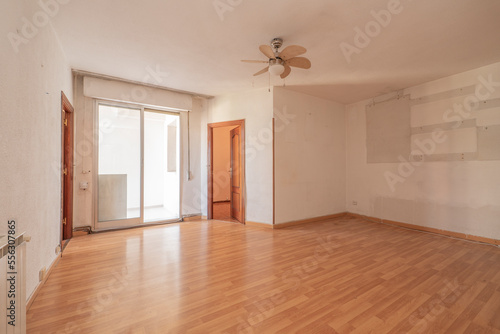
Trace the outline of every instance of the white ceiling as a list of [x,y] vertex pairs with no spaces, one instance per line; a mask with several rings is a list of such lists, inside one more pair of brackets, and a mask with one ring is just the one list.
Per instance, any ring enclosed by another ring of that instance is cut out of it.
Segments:
[[[241,59],[266,59],[258,50],[259,44],[268,44],[273,37],[283,37],[284,45],[297,44],[308,48],[306,55],[312,62],[311,70],[294,69],[285,82],[278,78],[272,78],[272,85],[285,85],[292,89],[347,104],[500,61],[500,0],[401,0],[401,12],[392,16],[391,22],[385,27],[348,63],[340,48],[342,42],[354,45],[355,26],[365,30],[365,25],[374,20],[371,10],[380,11],[396,0],[347,1],[343,0],[214,0],[106,0],[73,0],[63,6],[53,20],[53,25],[60,39],[72,68],[212,96],[269,86],[269,78],[267,74],[256,77],[251,76],[265,66],[261,64],[241,63]],[[222,3],[232,9],[219,16],[213,3]]]

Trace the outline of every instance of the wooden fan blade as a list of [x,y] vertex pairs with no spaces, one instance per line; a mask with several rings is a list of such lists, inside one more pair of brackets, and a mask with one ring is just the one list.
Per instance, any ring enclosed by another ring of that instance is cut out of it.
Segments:
[[282,79],[286,78],[291,72],[291,67],[287,64],[285,62],[284,68],[285,66],[285,68],[284,72],[280,75]]
[[289,66],[296,67],[304,69],[308,69],[311,68],[311,64],[310,60],[304,57],[295,57],[286,61],[286,62]]
[[291,46],[287,46],[280,54],[279,57],[284,60],[287,60],[292,58],[303,54],[306,53],[307,50],[303,47],[295,45],[289,45]]
[[257,60],[241,60],[242,62],[251,63],[269,63],[269,61]]
[[273,51],[271,47],[272,46],[266,45],[261,45],[259,48],[260,51],[267,57],[271,59],[275,59],[275,56]]
[[258,72],[254,74],[254,76],[258,76],[259,75],[267,72],[269,68],[269,66],[265,68]]

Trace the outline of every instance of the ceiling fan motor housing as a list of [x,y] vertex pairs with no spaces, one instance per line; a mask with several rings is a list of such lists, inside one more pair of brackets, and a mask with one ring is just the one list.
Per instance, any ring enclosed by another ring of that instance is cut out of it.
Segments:
[[275,38],[271,41],[270,45],[274,48],[275,55],[278,56],[278,50],[283,44],[283,40],[280,38]]

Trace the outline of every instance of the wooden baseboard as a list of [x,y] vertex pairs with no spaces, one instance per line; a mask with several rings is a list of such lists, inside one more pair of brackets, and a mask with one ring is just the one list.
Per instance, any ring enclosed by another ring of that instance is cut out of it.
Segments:
[[249,221],[246,221],[245,224],[246,225],[260,227],[271,229],[273,229],[273,225],[271,224],[262,223]]
[[489,244],[496,245],[500,245],[500,240],[495,239],[491,238],[469,235],[464,233],[456,232],[423,226],[406,223],[384,219],[366,216],[353,213],[348,213],[349,216],[355,217],[379,223],[411,229],[421,231],[442,235],[455,238],[473,241]]
[[374,217],[368,216],[363,215],[354,213],[347,212],[347,216],[358,218],[371,221],[373,222],[382,223],[382,219]]
[[201,215],[197,215],[197,216],[184,217],[183,220],[184,221],[186,222],[191,221],[195,221],[202,220],[202,216]]
[[273,225],[274,230],[275,229],[279,229],[288,227],[293,226],[311,223],[323,221],[337,218],[345,216],[348,213],[344,212],[340,213],[317,217],[306,219],[294,221],[283,223]]
[[43,286],[51,274],[53,270],[58,264],[60,260],[62,257],[62,253],[60,253],[52,263],[49,268],[45,277],[38,285],[35,289],[34,291],[29,298],[26,305],[26,310],[28,311],[36,298],[36,297]]

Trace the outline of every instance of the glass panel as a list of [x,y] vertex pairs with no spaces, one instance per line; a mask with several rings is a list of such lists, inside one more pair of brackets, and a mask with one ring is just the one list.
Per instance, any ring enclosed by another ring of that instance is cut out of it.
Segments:
[[99,105],[98,115],[99,133],[98,183],[98,222],[136,218],[140,218],[141,194],[141,110],[113,106]]
[[144,221],[146,222],[167,220],[179,218],[179,163],[180,159],[179,144],[179,116],[175,114],[147,111],[145,111],[144,116]]

